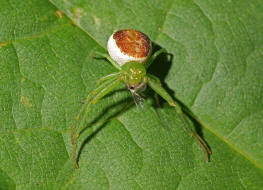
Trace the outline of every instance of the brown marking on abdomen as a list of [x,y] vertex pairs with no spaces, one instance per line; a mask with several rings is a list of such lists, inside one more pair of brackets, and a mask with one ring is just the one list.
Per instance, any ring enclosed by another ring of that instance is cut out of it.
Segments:
[[133,57],[140,58],[147,57],[149,53],[151,47],[151,43],[149,38],[143,33],[139,31],[131,29],[124,29],[126,30],[121,30],[114,33],[113,37],[117,45],[120,49],[121,52],[128,55]]

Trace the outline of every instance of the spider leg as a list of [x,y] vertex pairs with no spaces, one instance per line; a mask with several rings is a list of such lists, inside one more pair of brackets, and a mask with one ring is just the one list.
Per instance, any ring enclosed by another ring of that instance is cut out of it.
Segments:
[[166,49],[163,48],[157,51],[151,56],[147,62],[146,61],[145,67],[148,68],[158,56],[162,53],[168,52],[166,50]]
[[79,136],[79,131],[76,135],[75,132],[76,125],[78,130],[80,125],[77,125],[78,123],[81,118],[82,118],[84,113],[87,108],[89,103],[93,96],[100,92],[104,88],[112,83],[114,79],[111,80],[107,81],[106,81],[100,85],[99,85],[91,92],[90,92],[85,101],[83,101],[84,104],[79,112],[79,113],[75,118],[74,122],[71,129],[71,140],[73,147],[73,159],[75,163],[76,168],[78,168],[78,166],[76,162],[76,141]]
[[152,75],[148,74],[147,73],[148,79],[148,83],[151,88],[158,94],[168,102],[170,106],[175,107],[176,111],[178,114],[180,118],[183,123],[184,128],[189,132],[190,136],[191,136],[195,139],[202,149],[206,157],[206,161],[209,162],[209,156],[211,153],[211,151],[206,142],[196,133],[191,129],[183,111],[183,109],[179,103],[175,101],[161,85],[160,80],[156,77]]
[[113,73],[100,78],[97,83],[97,85],[98,85],[107,80],[109,80],[115,78],[115,77],[120,75],[120,72],[116,73]]
[[121,68],[110,56],[106,53],[96,52],[93,54],[95,54],[94,58],[104,58],[110,62],[113,66],[119,70],[121,70]]
[[112,81],[109,82],[113,82],[112,83],[104,87],[101,87],[98,92],[97,90],[96,92],[94,91],[90,93],[95,96],[89,99],[87,107],[82,119],[78,128],[79,128],[80,132],[84,125],[85,127],[85,122],[87,118],[90,111],[92,105],[95,104],[102,98],[107,94],[113,90],[121,81],[118,78]]
[[[86,109],[87,106],[92,97],[98,93],[107,86],[111,84],[116,78],[113,78],[113,79],[106,81],[103,83],[99,85],[97,85],[97,86],[93,91],[89,93],[86,99],[87,100],[82,101],[83,105],[80,111],[76,117],[75,118],[74,122],[72,126],[71,135],[71,140],[73,145],[74,139],[75,127],[77,124],[77,123],[83,114]],[[75,136],[75,138],[78,138],[78,136]]]
[[[115,78],[120,76],[120,72],[116,73],[113,73],[100,78],[97,82],[96,87],[97,88],[93,90],[91,94],[96,94],[97,91],[100,91],[98,90],[104,87],[99,84],[102,84],[103,82],[110,81],[112,81],[110,82],[104,84],[107,84],[112,82],[113,78],[114,79],[117,79]],[[86,99],[81,101],[81,103],[85,104],[87,100],[88,101],[89,100],[91,96],[89,94],[88,97]]]
[[[121,81],[119,78],[119,77],[114,76],[116,77],[111,80],[109,80],[105,82],[100,85],[94,90],[91,92],[89,94],[85,103],[82,107],[79,113],[75,119],[74,123],[72,127],[71,134],[71,141],[73,145],[73,157],[74,163],[76,168],[78,168],[77,158],[76,156],[77,142],[76,142],[79,135],[83,128],[85,128],[85,123],[91,110],[93,104],[94,105],[95,104],[102,98],[107,94],[113,90]],[[77,129],[77,132],[75,132],[75,129]]]

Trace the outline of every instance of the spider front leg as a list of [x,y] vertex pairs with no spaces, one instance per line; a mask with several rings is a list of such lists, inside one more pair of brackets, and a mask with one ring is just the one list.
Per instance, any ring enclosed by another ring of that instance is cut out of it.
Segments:
[[[86,101],[85,102],[75,120],[72,127],[71,134],[71,141],[73,145],[73,160],[76,168],[78,168],[78,162],[76,154],[77,146],[77,140],[80,134],[85,127],[86,121],[93,105],[95,104],[102,98],[107,94],[113,90],[121,81],[117,74],[113,76],[115,77],[110,77],[91,92],[89,94]],[[77,130],[77,132],[74,131]]]
[[113,73],[100,78],[97,83],[97,85],[101,84],[102,82],[112,79],[117,77],[115,76],[120,76],[120,75],[119,71],[118,73]]
[[[80,101],[84,104],[81,109],[79,113],[75,118],[72,128],[71,133],[71,140],[72,144],[74,144],[74,140],[73,136],[75,129],[75,127],[80,118],[83,114],[86,109],[87,105],[87,104],[91,99],[92,97],[98,93],[107,86],[111,84],[119,75],[119,73],[115,74],[114,72],[114,75],[112,74],[105,76],[99,79],[95,88],[92,92],[90,92],[86,99],[82,101]],[[79,133],[78,135],[77,133],[76,138],[78,138]],[[102,83],[103,82],[105,83]]]
[[176,111],[178,114],[180,118],[183,123],[183,125],[190,135],[191,136],[195,139],[202,149],[206,157],[206,161],[209,162],[209,157],[211,153],[211,151],[206,142],[196,133],[191,129],[184,114],[183,109],[179,103],[173,100],[173,99],[168,93],[161,85],[160,80],[156,77],[152,75],[148,74],[147,73],[148,79],[148,83],[151,88],[158,94],[168,102],[170,106],[175,107]]

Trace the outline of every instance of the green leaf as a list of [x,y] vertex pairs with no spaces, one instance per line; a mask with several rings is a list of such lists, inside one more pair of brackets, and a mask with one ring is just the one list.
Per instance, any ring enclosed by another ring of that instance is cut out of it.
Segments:
[[[39,1],[0,0],[0,162],[0,189],[8,190],[19,189],[54,189],[176,189],[180,190],[215,189],[235,189],[260,190],[263,185],[263,68],[263,5],[260,1],[230,0],[215,1],[199,0],[192,0],[177,1],[173,0],[159,1],[100,0],[86,1],[63,0]],[[156,44],[168,50],[173,55],[171,63],[164,55],[152,65],[150,72],[160,77],[171,93],[194,113],[201,125],[198,129],[213,151],[211,162],[207,164],[200,148],[184,129],[174,110],[165,104],[160,108],[156,107],[150,92],[142,109],[137,109],[124,85],[95,105],[89,119],[89,127],[80,137],[78,144],[80,155],[80,169],[74,169],[70,137],[71,125],[81,106],[81,102],[94,87],[99,78],[116,70],[106,60],[96,60],[91,58],[94,51],[106,51],[107,39],[113,31],[124,28],[134,28],[146,33]]]

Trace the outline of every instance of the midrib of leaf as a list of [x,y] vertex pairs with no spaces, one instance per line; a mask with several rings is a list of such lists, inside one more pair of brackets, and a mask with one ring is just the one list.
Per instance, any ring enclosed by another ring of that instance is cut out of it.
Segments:
[[245,158],[254,165],[258,168],[263,171],[263,166],[255,160],[245,152],[240,149],[234,145],[228,140],[226,139],[211,127],[209,125],[195,117],[195,118],[202,126],[203,127],[210,132],[215,135],[219,139],[225,143],[230,147],[231,147],[231,149],[235,151]]
[[[89,33],[87,32],[89,31],[83,30],[85,29],[78,24],[74,22],[74,20],[70,17],[71,16],[66,13],[64,11],[63,14],[65,14],[69,20],[71,20],[72,23],[82,31],[88,35],[93,41],[94,39],[94,43],[95,41],[98,45],[99,46],[104,49],[106,50],[106,48],[101,44]],[[49,0],[50,3],[55,7],[59,9],[59,7],[55,6],[57,5],[53,3],[52,0]]]

